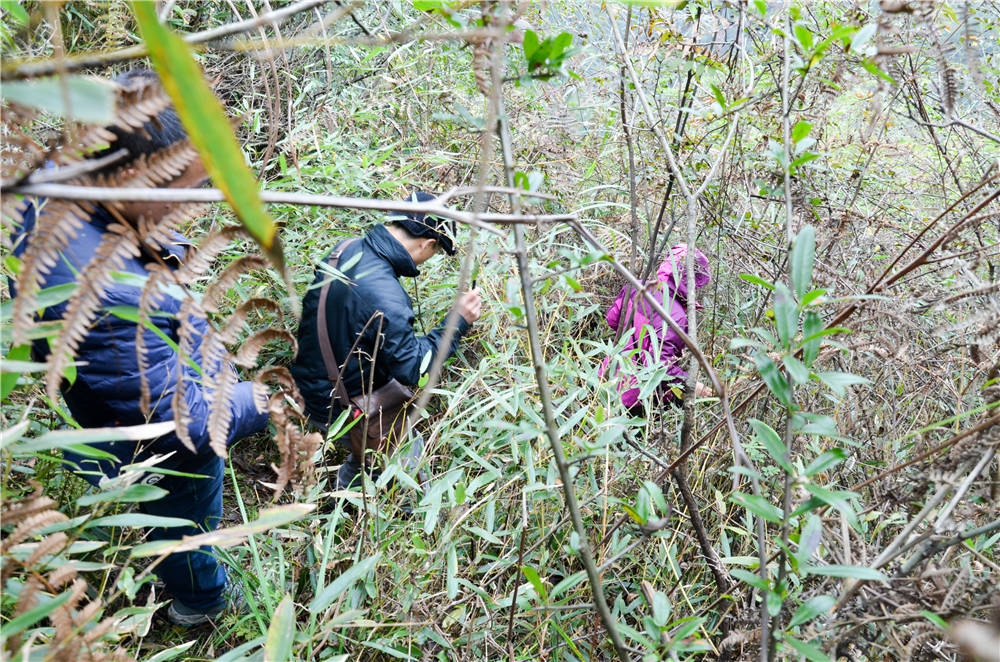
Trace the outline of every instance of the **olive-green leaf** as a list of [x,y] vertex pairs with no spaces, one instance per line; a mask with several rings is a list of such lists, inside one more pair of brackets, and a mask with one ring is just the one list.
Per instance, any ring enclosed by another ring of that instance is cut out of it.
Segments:
[[834,598],[828,595],[820,595],[812,598],[801,605],[796,611],[787,627],[793,627],[805,623],[819,615],[830,611],[836,602]]
[[760,353],[754,359],[758,371],[768,388],[779,400],[786,407],[792,407],[792,401],[791,390],[787,381],[774,362],[764,354]]
[[200,67],[193,57],[187,44],[158,21],[155,2],[135,1],[132,5],[143,38],[154,66],[213,182],[222,191],[244,226],[280,271],[284,271],[283,255],[275,224],[258,196],[258,183],[246,164],[244,156],[223,108],[204,79]]
[[791,293],[782,282],[775,285],[774,304],[774,318],[780,341],[785,347],[790,346],[791,341],[798,331],[798,308],[792,297]]
[[815,230],[811,225],[807,225],[799,232],[794,241],[790,259],[791,277],[794,290],[800,300],[809,290],[811,284],[815,253]]
[[730,498],[733,502],[746,508],[753,513],[768,521],[776,523],[781,523],[783,519],[783,511],[779,508],[771,504],[762,497],[738,492]]
[[760,441],[767,451],[770,456],[788,473],[792,473],[793,470],[787,459],[788,449],[774,430],[764,422],[756,419],[750,419],[750,424],[753,428],[756,434],[756,438]]
[[832,662],[832,660],[818,647],[786,635],[784,641],[797,652],[811,662]]

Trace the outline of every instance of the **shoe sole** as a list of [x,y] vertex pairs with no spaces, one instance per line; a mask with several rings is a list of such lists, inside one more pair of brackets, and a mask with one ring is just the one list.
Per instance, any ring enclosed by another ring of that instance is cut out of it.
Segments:
[[203,614],[194,614],[188,615],[177,612],[172,602],[168,609],[167,618],[172,624],[185,627],[194,627],[209,624],[221,616],[222,612],[213,615]]

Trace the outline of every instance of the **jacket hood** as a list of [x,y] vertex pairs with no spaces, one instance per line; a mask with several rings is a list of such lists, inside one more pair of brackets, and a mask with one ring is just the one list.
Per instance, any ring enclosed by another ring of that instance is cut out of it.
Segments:
[[[666,258],[660,265],[657,272],[657,280],[666,283],[670,283],[677,296],[684,299],[688,297],[685,261],[689,248],[685,242],[672,247]],[[710,282],[709,265],[707,257],[695,247],[694,251],[695,271],[695,288],[700,288]]]
[[365,241],[375,254],[386,260],[392,267],[397,277],[416,277],[420,273],[412,258],[403,246],[388,230],[384,225],[380,224],[371,229],[365,237]]

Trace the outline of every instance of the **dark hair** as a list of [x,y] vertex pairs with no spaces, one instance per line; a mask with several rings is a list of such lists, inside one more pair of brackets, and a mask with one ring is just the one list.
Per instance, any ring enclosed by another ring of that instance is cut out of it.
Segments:
[[[414,238],[422,237],[435,239],[448,255],[456,255],[454,241],[456,230],[455,220],[446,219],[414,212],[400,212],[391,214],[387,218],[390,224],[402,229],[409,235]],[[414,191],[407,200],[413,202],[426,202],[436,199],[433,195],[420,191]]]
[[[168,106],[149,121],[145,122],[141,130],[128,130],[115,125],[105,127],[117,137],[108,147],[92,155],[91,158],[100,158],[124,148],[129,152],[123,160],[117,161],[101,169],[98,173],[106,173],[129,164],[143,155],[148,155],[187,139],[187,134],[173,106]],[[118,75],[113,81],[126,88],[150,85],[160,86],[159,77],[155,72],[147,69],[134,69]]]

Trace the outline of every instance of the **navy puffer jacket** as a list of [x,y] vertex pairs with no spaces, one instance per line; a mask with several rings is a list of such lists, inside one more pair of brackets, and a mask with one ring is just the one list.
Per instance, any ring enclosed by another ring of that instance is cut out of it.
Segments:
[[[415,317],[411,300],[397,278],[418,276],[419,272],[410,255],[383,225],[378,225],[362,238],[346,248],[338,264],[351,266],[343,272],[351,282],[331,281],[326,307],[328,331],[333,351],[339,366],[358,341],[341,375],[349,396],[354,397],[366,391],[370,380],[375,390],[394,378],[403,384],[414,385],[420,380],[422,366],[429,365],[430,359],[438,349],[445,327],[443,322],[425,336],[416,336],[414,329]],[[341,407],[334,402],[331,412],[332,390],[319,345],[316,323],[320,289],[329,274],[318,269],[314,282],[303,299],[303,310],[298,339],[298,353],[290,369],[305,400],[310,419],[323,428],[340,413]],[[457,330],[447,351],[449,355],[456,350],[460,338],[471,326],[459,316]]]
[[[201,466],[213,452],[209,445],[208,423],[210,394],[204,383],[204,377],[187,362],[180,366],[176,350],[150,329],[144,331],[146,354],[146,376],[151,398],[149,418],[144,415],[140,406],[141,381],[136,346],[136,324],[111,313],[108,309],[115,306],[138,308],[141,288],[118,280],[106,290],[101,299],[102,308],[77,352],[77,360],[86,363],[78,367],[74,383],[63,382],[62,393],[73,417],[85,428],[128,425],[175,420],[172,401],[177,386],[178,370],[184,382],[184,394],[190,419],[188,430],[197,452],[192,454],[174,434],[143,442],[111,442],[93,445],[114,454],[121,463],[130,463],[153,454],[177,453],[159,466],[181,470]],[[106,227],[115,221],[99,206],[62,252],[61,258],[44,279],[43,288],[73,282],[94,256]],[[250,381],[237,384],[229,405],[232,413],[229,443],[265,429],[268,418],[265,413],[258,412],[253,400]],[[193,295],[175,285],[162,293],[152,308],[167,314],[152,317],[151,321],[171,342],[178,343],[180,298]],[[22,257],[35,225],[36,207],[30,204],[23,214],[23,224],[12,238],[15,256]],[[202,368],[200,345],[207,330],[205,318],[194,316],[187,319],[193,334],[193,349],[190,358]],[[168,247],[162,257],[168,265],[177,266],[185,255],[184,238],[176,234],[177,243]],[[97,462],[70,457],[85,469],[112,476],[117,474],[115,463],[108,461]],[[122,271],[146,278],[150,258],[142,256],[126,261]],[[60,320],[68,304],[62,303],[43,310],[42,320]],[[36,360],[45,360],[49,351],[45,339],[34,342],[33,353]],[[210,375],[215,370],[233,370],[230,364],[207,366]],[[17,293],[11,283],[12,296]]]

